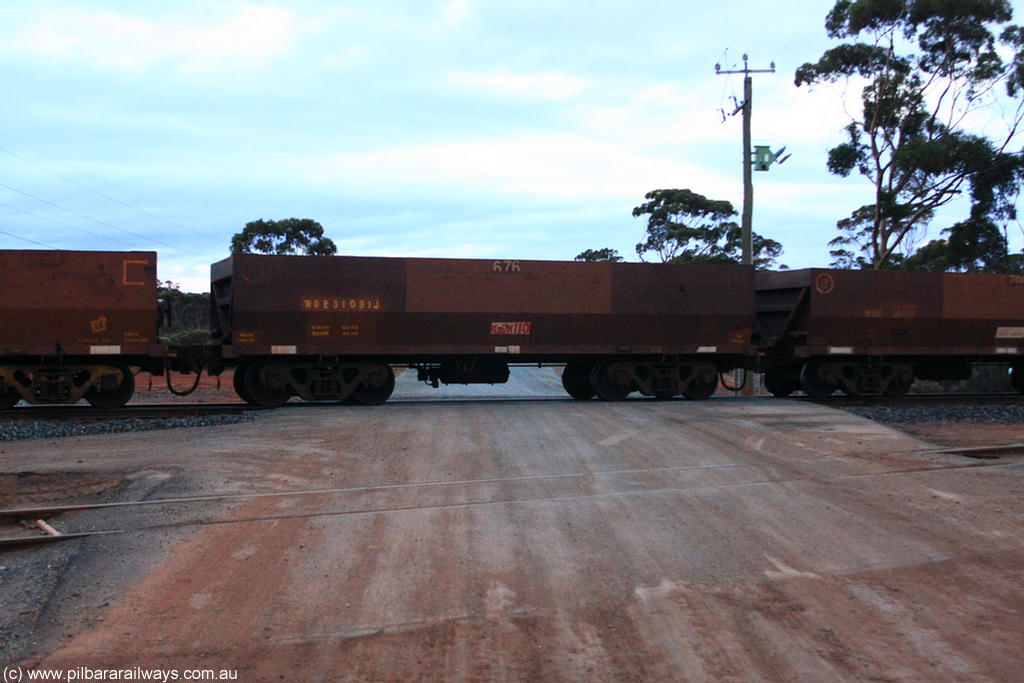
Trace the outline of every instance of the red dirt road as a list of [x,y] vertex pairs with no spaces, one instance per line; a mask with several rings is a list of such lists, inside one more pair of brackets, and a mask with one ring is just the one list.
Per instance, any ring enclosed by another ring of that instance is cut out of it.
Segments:
[[[1021,455],[984,461],[928,452],[928,444],[847,414],[804,403],[758,400],[588,402],[487,400],[475,402],[395,403],[372,409],[300,406],[233,427],[75,439],[72,444],[30,442],[4,445],[3,472],[163,472],[170,476],[149,498],[220,492],[336,491],[198,506],[138,525],[201,518],[218,524],[154,529],[79,542],[76,562],[94,572],[118,563],[145,566],[106,607],[93,609],[71,633],[50,633],[47,646],[21,665],[44,668],[98,667],[237,670],[241,681],[928,681],[1008,681],[1024,679],[1024,470]],[[68,530],[91,525],[133,526],[130,515],[107,512],[52,520]]]

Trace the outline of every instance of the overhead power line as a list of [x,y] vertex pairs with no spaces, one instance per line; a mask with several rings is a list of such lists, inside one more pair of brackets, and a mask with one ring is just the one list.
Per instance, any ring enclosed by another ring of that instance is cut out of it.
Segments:
[[44,216],[4,203],[0,203],[0,206],[21,213],[70,229],[77,231],[102,239],[124,245],[130,247],[134,247],[135,245],[116,238],[86,230],[82,228],[58,221],[54,219]]
[[4,231],[0,231],[0,234],[8,236],[18,240],[38,246],[44,247],[48,249],[60,249],[56,247],[29,239],[16,234]]
[[79,217],[132,236],[137,237],[145,241],[189,253],[197,254],[197,252],[133,232],[107,222],[96,219],[76,211],[67,208],[5,184],[0,183],[0,187],[27,197],[44,204]]
[[50,169],[41,164],[26,158],[0,145],[0,150],[24,162],[49,174],[126,208],[136,211],[153,219],[167,224],[178,229],[215,241],[221,240],[203,232],[191,229],[153,214],[141,208],[127,203],[82,183]]
[[774,61],[778,62],[782,55],[803,33],[812,19],[821,16],[822,11],[832,0],[824,0],[816,10],[808,13],[803,23],[794,31],[789,39],[776,53]]

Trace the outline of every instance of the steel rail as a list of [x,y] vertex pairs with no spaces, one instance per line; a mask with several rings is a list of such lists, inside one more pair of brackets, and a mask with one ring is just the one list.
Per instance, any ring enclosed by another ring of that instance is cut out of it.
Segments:
[[[0,537],[0,549],[103,536],[126,534],[165,529],[274,522],[292,520],[451,509],[460,509],[534,502],[568,502],[672,493],[702,493],[798,483],[830,483],[864,478],[976,469],[990,469],[1022,466],[1017,462],[975,462],[932,467],[914,467],[875,472],[866,472],[827,477],[804,476],[715,485],[675,486],[565,495],[512,497],[448,503],[310,511],[214,520],[187,520],[113,529],[72,532],[55,536]],[[589,477],[604,473],[571,473],[556,475],[540,475],[474,480],[383,485],[375,487],[347,487],[334,492],[383,490],[431,485],[447,485],[577,477]],[[325,489],[312,489],[307,491],[275,492],[259,494],[232,494],[151,501],[130,501],[119,505],[125,507],[132,503],[165,504],[183,502],[208,502],[212,500],[227,500],[229,496],[248,497],[300,496],[332,492]],[[679,469],[713,469],[740,465],[664,468],[612,471],[607,474],[634,473]],[[941,450],[923,450],[922,454],[948,452]],[[84,508],[68,506],[76,509],[95,509],[95,505]],[[103,505],[119,506],[115,503]]]

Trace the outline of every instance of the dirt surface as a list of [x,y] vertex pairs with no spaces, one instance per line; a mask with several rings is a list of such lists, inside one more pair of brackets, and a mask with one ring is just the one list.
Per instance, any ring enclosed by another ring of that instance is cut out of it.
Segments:
[[990,681],[1024,680],[1024,455],[982,460],[935,452],[931,443],[843,412],[807,403],[771,400],[577,402],[562,399],[556,378],[538,374],[481,400],[463,401],[457,392],[422,401],[412,378],[401,377],[394,402],[379,407],[289,406],[245,425],[0,445],[0,491],[5,507],[56,498],[134,500],[226,493],[302,493],[61,515],[48,521],[63,531],[121,529],[123,533],[0,553],[0,657],[25,669],[141,668],[230,670],[242,681]]
[[236,403],[241,401],[233,389],[233,368],[227,368],[218,376],[210,376],[204,372],[200,374],[197,384],[195,374],[186,374],[174,372],[168,372],[171,387],[177,391],[188,391],[195,385],[195,390],[185,398],[179,398],[168,390],[168,376],[153,376],[146,373],[140,373],[135,377],[136,385],[135,392],[130,402],[132,404],[146,404],[184,401],[195,403]]
[[967,424],[959,422],[934,422],[930,423],[897,426],[899,430],[932,443],[953,447],[973,447],[1016,444],[1024,444],[1024,424]]

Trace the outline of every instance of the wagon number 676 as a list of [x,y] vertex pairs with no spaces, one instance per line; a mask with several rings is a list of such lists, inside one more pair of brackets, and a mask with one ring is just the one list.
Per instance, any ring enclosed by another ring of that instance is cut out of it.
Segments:
[[518,261],[498,260],[494,261],[492,270],[495,272],[520,272],[520,265]]

